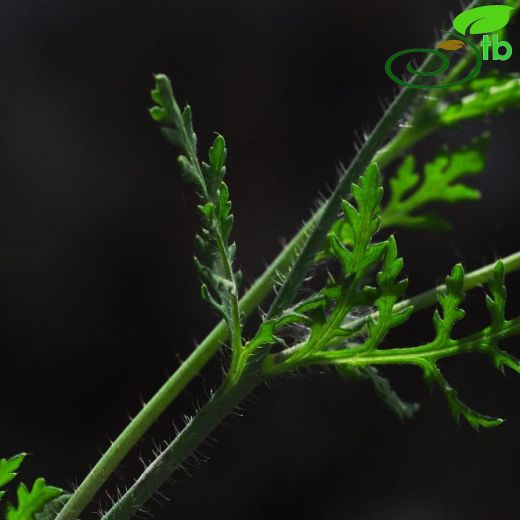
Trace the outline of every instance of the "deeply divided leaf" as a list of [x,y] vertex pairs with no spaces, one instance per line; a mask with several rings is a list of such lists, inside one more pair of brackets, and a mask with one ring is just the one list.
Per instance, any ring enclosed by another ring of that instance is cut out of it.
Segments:
[[[0,459],[0,488],[2,488],[17,476],[16,472],[19,468],[27,454],[23,453],[14,456],[9,459]],[[5,491],[0,490],[0,499],[5,493]]]
[[20,484],[17,491],[17,505],[8,504],[6,514],[6,520],[34,520],[34,515],[42,511],[45,506],[63,493],[61,489],[52,486],[48,486],[43,478],[38,478],[34,483],[30,490],[24,484]]
[[417,172],[416,161],[413,155],[407,156],[397,170],[397,174],[390,179],[390,196],[387,204],[382,211],[382,219],[386,227],[408,227],[426,229],[442,229],[449,228],[449,224],[436,215],[429,213],[423,215],[417,212],[430,203],[437,202],[453,203],[468,200],[475,200],[480,198],[480,192],[459,181],[466,177],[481,172],[485,165],[485,151],[488,137],[484,136],[467,147],[451,152],[446,150],[438,154],[434,160],[425,165],[422,174]]
[[160,124],[163,133],[168,141],[181,149],[183,153],[178,159],[183,179],[196,185],[200,199],[198,207],[202,220],[202,230],[195,238],[195,264],[202,283],[201,290],[202,297],[210,303],[220,317],[224,319],[231,333],[233,345],[241,344],[241,322],[238,307],[238,288],[240,281],[240,273],[233,270],[236,248],[230,239],[234,221],[228,187],[223,180],[226,173],[225,163],[227,154],[225,139],[218,134],[209,150],[208,162],[200,161],[197,155],[197,138],[193,128],[192,113],[189,105],[181,110],[173,94],[170,82],[165,75],[157,75],[155,88],[150,95],[157,104],[150,111],[152,118]]
[[[493,427],[502,423],[502,419],[478,412],[463,401],[454,387],[449,383],[439,367],[442,358],[477,352],[486,355],[497,369],[502,370],[506,367],[520,373],[520,361],[498,346],[504,338],[520,335],[520,317],[508,320],[505,313],[506,291],[504,284],[505,268],[501,262],[497,263],[488,284],[486,303],[490,316],[489,326],[460,339],[453,334],[456,324],[466,316],[462,307],[465,297],[465,274],[461,264],[455,265],[437,295],[438,308],[433,315],[433,340],[414,346],[389,348],[385,344],[386,337],[395,328],[404,325],[414,311],[413,306],[401,300],[408,282],[401,277],[403,262],[398,254],[396,241],[393,236],[382,242],[376,242],[382,192],[377,168],[371,167],[360,179],[359,184],[353,187],[353,203],[343,203],[344,219],[351,229],[351,239],[346,245],[332,232],[329,237],[331,256],[339,264],[340,274],[330,275],[324,288],[265,324],[260,333],[267,344],[280,343],[282,351],[271,355],[264,364],[265,373],[277,374],[311,365],[334,365],[345,376],[370,379],[383,399],[401,418],[409,417],[418,407],[401,402],[388,381],[375,370],[378,365],[393,364],[410,364],[420,368],[426,381],[442,391],[455,417],[464,417],[472,427]],[[473,147],[455,152],[442,154],[426,166],[422,176],[416,173],[413,159],[406,159],[392,185],[392,191],[387,208],[395,215],[417,207],[425,200],[440,200],[451,201],[473,196],[477,192],[456,183],[461,177],[481,170],[484,162],[480,146]],[[376,268],[375,287],[368,284]]]

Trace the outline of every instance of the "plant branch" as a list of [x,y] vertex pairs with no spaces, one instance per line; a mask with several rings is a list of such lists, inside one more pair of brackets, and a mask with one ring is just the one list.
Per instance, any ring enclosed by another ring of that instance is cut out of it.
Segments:
[[[438,293],[446,291],[446,284],[441,284],[436,287],[426,291],[407,299],[402,300],[393,307],[393,312],[399,312],[411,306],[413,307],[415,311],[423,310],[437,303]],[[301,348],[301,345],[296,345],[275,354],[271,354],[264,359],[263,374],[271,376],[285,372],[288,368],[284,362],[290,358],[293,359],[294,354]],[[469,273],[465,274],[463,287],[464,291],[469,291],[491,280],[496,263],[495,261],[489,264]],[[520,269],[520,250],[501,259],[505,269],[505,273],[509,274]],[[353,330],[362,332],[362,327],[371,319],[376,322],[379,317],[379,312],[373,312],[349,322],[349,327]],[[335,351],[331,351],[326,355],[333,359]],[[316,359],[312,359],[312,363],[316,364]],[[303,364],[308,364],[309,360],[305,360]],[[291,369],[294,369],[294,363],[291,363]]]
[[[195,349],[126,427],[115,440],[78,487],[55,520],[76,520],[126,455],[151,426],[215,354],[228,337],[228,329],[222,320]],[[326,233],[325,224],[335,216],[334,209],[341,195],[345,196],[353,179],[362,172],[362,167],[370,162],[379,147],[397,125],[399,118],[405,111],[418,114],[425,113],[425,100],[417,99],[418,93],[405,88],[394,102],[383,124],[378,125],[355,160],[355,168],[351,166],[345,175],[341,184],[341,190],[336,190],[333,196],[334,200],[319,208],[280,253],[240,300],[239,307],[242,314],[247,317],[258,307],[271,292],[277,276],[287,274],[306,241],[304,268],[308,263],[309,252],[317,245],[317,238]],[[400,128],[393,140],[375,157],[381,169],[388,165],[409,147],[428,135],[433,129],[424,130],[415,134],[408,128]],[[296,289],[293,278],[293,284],[278,299],[273,311],[283,302],[289,300]],[[319,222],[320,226],[309,245],[308,236]],[[469,7],[474,7],[482,2],[475,0]],[[322,218],[326,211],[326,219]]]

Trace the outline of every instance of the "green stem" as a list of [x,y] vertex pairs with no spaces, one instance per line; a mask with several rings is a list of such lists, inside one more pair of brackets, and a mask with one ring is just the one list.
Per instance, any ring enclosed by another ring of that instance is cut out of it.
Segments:
[[[436,303],[438,292],[446,290],[446,286],[443,284],[409,299],[401,302],[394,307],[396,311],[401,310],[407,306],[413,305],[416,310],[424,309]],[[489,281],[491,279],[496,262],[493,262],[481,268],[466,274],[464,278],[464,291],[470,290]],[[510,273],[520,269],[520,251],[518,251],[500,260],[504,263],[505,273]]]
[[150,464],[136,481],[102,518],[102,520],[113,520],[117,518],[131,518],[139,509],[170,477],[194,452],[215,429],[262,380],[249,373],[234,386],[228,389],[222,387],[214,395],[196,414],[168,447]]
[[486,352],[482,345],[486,341],[495,341],[519,334],[519,320],[514,318],[504,330],[495,331],[485,335],[478,333],[451,343],[440,348],[432,348],[431,344],[418,347],[402,347],[387,349],[379,349],[374,352],[356,355],[354,348],[350,356],[340,360],[333,357],[324,356],[320,363],[329,363],[356,366],[366,366],[395,364],[400,365],[409,364],[423,367],[444,358],[458,355],[462,353]]

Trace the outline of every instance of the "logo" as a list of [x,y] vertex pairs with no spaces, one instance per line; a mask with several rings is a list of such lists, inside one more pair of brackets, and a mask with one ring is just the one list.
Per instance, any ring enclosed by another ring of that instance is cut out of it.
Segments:
[[[506,61],[512,57],[512,47],[509,42],[500,40],[498,34],[490,34],[503,29],[507,24],[514,8],[506,5],[490,5],[475,8],[462,12],[453,20],[453,26],[456,32],[449,33],[450,39],[445,39],[437,45],[436,49],[420,48],[413,48],[396,52],[387,59],[385,65],[385,72],[393,81],[402,86],[419,89],[448,88],[468,82],[478,75],[484,61]],[[475,61],[473,68],[461,79],[447,77],[447,83],[427,84],[428,80],[446,73],[450,66],[450,54],[465,47],[468,47],[474,53]],[[440,61],[440,65],[432,70],[423,71],[417,70],[410,60],[406,65],[404,69],[415,78],[413,83],[402,79],[395,74],[393,70],[394,63],[400,58],[411,54],[432,54]],[[470,35],[483,35],[482,40],[479,47],[468,37]]]

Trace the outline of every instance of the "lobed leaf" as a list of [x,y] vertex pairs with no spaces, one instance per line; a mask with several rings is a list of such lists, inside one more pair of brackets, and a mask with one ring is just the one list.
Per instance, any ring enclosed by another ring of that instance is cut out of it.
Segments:
[[397,280],[403,268],[403,260],[397,256],[397,245],[394,237],[390,236],[387,242],[385,254],[382,269],[377,275],[378,296],[375,301],[375,305],[378,310],[377,317],[370,317],[368,321],[368,329],[369,335],[366,343],[370,349],[376,348],[381,342],[388,331],[405,323],[413,312],[413,306],[407,306],[397,311],[394,307],[406,290],[408,283],[407,279]]
[[43,510],[46,504],[62,495],[63,491],[56,487],[48,486],[43,478],[38,478],[34,483],[30,491],[24,484],[20,484],[17,491],[17,505],[8,504],[6,512],[6,520],[33,520],[35,514]]
[[201,295],[225,321],[230,331],[234,345],[241,344],[241,322],[238,307],[238,289],[242,275],[232,270],[237,246],[229,241],[234,222],[228,186],[223,181],[226,171],[225,165],[227,152],[224,137],[218,134],[209,150],[208,163],[199,160],[197,156],[197,137],[193,128],[191,107],[187,106],[181,111],[175,99],[169,79],[163,75],[157,75],[155,87],[151,94],[152,100],[158,104],[149,110],[152,118],[161,124],[161,130],[170,143],[181,148],[184,153],[178,159],[183,179],[196,184],[201,201],[198,207],[203,223],[202,230],[195,238],[195,263],[201,283]]
[[[463,416],[473,428],[486,427],[495,427],[502,423],[503,419],[497,418],[478,412],[464,403],[460,398],[457,391],[448,383],[436,364],[437,359],[458,353],[478,351],[488,356],[496,368],[502,370],[505,364],[520,374],[520,362],[512,356],[499,348],[499,342],[507,336],[520,334],[519,319],[508,321],[505,317],[506,290],[504,284],[505,271],[503,263],[499,261],[495,267],[492,278],[488,283],[490,293],[486,297],[486,303],[491,319],[491,324],[483,330],[468,337],[456,340],[451,337],[455,323],[464,317],[464,312],[459,306],[464,298],[464,274],[460,263],[453,268],[451,275],[446,278],[446,291],[439,293],[438,300],[442,309],[443,317],[437,310],[434,315],[435,339],[426,346],[426,350],[437,352],[438,356],[431,357],[422,364],[426,380],[432,384],[436,384],[444,394],[455,417]],[[451,347],[452,351],[445,351],[446,347]]]
[[[12,457],[9,459],[0,459],[0,488],[3,487],[16,477],[17,473],[16,473],[26,456],[25,452]],[[5,493],[6,492],[0,490],[0,500]]]
[[448,223],[434,214],[417,215],[417,211],[429,204],[435,202],[453,203],[466,200],[476,200],[480,198],[480,192],[458,181],[468,176],[481,172],[485,165],[485,151],[488,139],[486,134],[468,146],[452,152],[444,150],[437,155],[434,160],[426,164],[422,175],[416,172],[416,162],[414,156],[408,155],[399,167],[396,176],[390,179],[390,197],[387,204],[382,211],[382,220],[385,227],[406,227],[441,230],[450,228]]
[[520,108],[520,78],[516,75],[500,75],[493,73],[490,75],[478,78],[469,84],[471,93],[464,96],[458,101],[445,105],[439,107],[438,119],[440,123],[448,126],[466,120],[504,112],[509,109],[513,109]]

